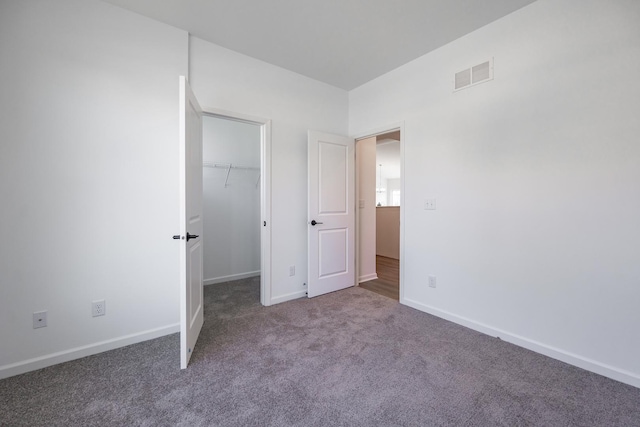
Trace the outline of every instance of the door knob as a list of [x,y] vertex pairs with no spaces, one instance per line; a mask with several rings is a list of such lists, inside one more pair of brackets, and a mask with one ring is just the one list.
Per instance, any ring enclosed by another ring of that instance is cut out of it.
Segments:
[[187,233],[187,239],[185,240],[189,241],[190,239],[194,239],[199,237],[199,235],[194,235]]
[[318,224],[323,224],[322,222],[318,222],[314,220],[312,220],[311,223],[312,226],[314,226]]

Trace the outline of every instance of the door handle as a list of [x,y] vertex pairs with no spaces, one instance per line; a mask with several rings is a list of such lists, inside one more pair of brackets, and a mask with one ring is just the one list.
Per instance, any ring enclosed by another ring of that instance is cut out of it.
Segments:
[[199,237],[199,235],[194,235],[187,233],[187,236],[186,240],[189,241],[190,239],[194,239]]
[[314,220],[312,220],[311,223],[312,226],[314,226],[318,224],[323,224],[323,222],[318,222]]
[[173,235],[173,239],[176,240],[182,239],[181,238],[181,236],[179,235]]

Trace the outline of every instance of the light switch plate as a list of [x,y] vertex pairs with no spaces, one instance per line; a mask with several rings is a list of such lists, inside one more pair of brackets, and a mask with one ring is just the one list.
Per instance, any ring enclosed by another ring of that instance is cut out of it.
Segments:
[[365,208],[365,200],[359,200],[359,208],[361,209]]
[[436,276],[430,275],[428,277],[428,283],[429,287],[434,288],[436,288],[437,287],[436,282]]

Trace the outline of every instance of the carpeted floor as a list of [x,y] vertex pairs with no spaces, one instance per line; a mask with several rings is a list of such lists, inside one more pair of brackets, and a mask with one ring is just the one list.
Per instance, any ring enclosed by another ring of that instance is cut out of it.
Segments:
[[401,305],[387,298],[357,287],[312,299],[301,299],[266,308],[259,305],[259,280],[255,278],[206,287],[205,323],[189,369],[180,371],[177,334],[51,367],[0,381],[0,426],[10,426],[438,426],[640,426],[640,390],[545,357]]

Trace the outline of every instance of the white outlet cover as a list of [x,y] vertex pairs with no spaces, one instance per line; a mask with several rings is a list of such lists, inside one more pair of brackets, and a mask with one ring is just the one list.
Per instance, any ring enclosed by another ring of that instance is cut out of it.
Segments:
[[47,311],[42,311],[40,312],[34,312],[33,315],[33,329],[41,328],[47,326]]
[[92,302],[92,315],[93,317],[104,316],[106,313],[106,304],[105,300],[98,300]]
[[436,199],[425,199],[424,204],[424,210],[436,210]]

